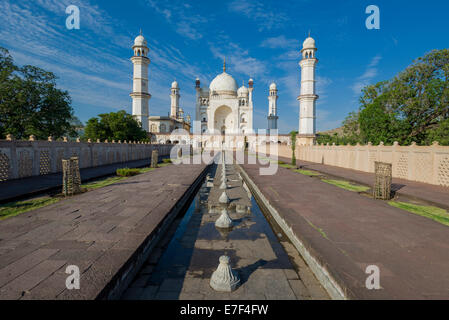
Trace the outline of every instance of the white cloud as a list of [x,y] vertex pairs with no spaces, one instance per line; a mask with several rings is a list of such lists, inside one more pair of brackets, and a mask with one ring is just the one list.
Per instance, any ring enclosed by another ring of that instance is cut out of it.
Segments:
[[289,21],[288,17],[274,8],[269,7],[265,4],[256,1],[252,2],[247,2],[239,0],[234,0],[228,4],[229,11],[239,13],[244,15],[248,18],[256,22],[258,26],[259,31],[269,30],[278,28],[283,27],[285,23]]
[[197,29],[210,22],[210,20],[196,13],[195,12],[191,5],[186,5],[181,1],[157,2],[154,0],[147,0],[148,5],[158,13],[162,15],[174,28],[177,33],[192,40],[197,40],[203,38],[203,34]]
[[267,64],[256,58],[251,56],[248,51],[243,49],[236,43],[231,42],[224,46],[216,46],[215,44],[211,44],[210,49],[214,56],[222,60],[226,57],[226,62],[232,72],[238,73],[255,78],[259,78],[261,80],[265,78],[268,72],[265,65]]
[[283,35],[280,36],[268,38],[263,41],[260,46],[263,47],[271,48],[292,49],[296,47],[297,47],[299,48],[299,44],[298,40],[294,39],[289,39],[287,38]]
[[351,88],[356,96],[360,94],[362,89],[371,83],[372,80],[376,77],[378,73],[378,69],[377,67],[379,63],[382,58],[380,55],[376,55],[376,56],[372,58],[365,71],[360,77],[358,77],[356,81],[351,87]]

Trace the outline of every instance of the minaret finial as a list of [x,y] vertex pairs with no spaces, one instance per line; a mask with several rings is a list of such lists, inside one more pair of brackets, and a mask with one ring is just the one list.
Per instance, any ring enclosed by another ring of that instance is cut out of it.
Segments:
[[223,72],[226,72],[226,59],[224,56],[223,68]]

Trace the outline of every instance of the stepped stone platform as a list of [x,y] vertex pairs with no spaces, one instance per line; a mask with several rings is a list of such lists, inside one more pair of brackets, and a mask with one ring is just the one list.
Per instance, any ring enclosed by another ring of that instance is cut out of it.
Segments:
[[[449,262],[449,228],[430,219],[419,216],[391,206],[384,201],[376,200],[351,192],[281,167],[280,166],[276,175],[266,176],[259,175],[260,165],[242,164],[244,173],[257,187],[256,197],[261,197],[265,203],[277,212],[291,235],[297,239],[296,243],[301,244],[307,256],[306,260],[316,271],[329,276],[327,286],[340,288],[342,297],[350,299],[449,299],[449,273],[447,269]],[[365,268],[370,265],[376,265],[380,270],[380,290],[368,290],[365,285],[368,275]],[[322,276],[321,283],[325,282],[326,278]],[[247,183],[253,188],[252,182]]]
[[[0,299],[80,299],[113,298],[121,293],[121,288],[127,286],[140,262],[152,249],[160,233],[164,233],[164,226],[170,222],[170,218],[178,212],[191,196],[196,183],[202,180],[206,172],[206,165],[169,165],[119,182],[105,187],[63,200],[55,204],[0,221]],[[78,265],[81,274],[80,289],[68,290],[65,283],[68,276],[65,272],[67,265]]]

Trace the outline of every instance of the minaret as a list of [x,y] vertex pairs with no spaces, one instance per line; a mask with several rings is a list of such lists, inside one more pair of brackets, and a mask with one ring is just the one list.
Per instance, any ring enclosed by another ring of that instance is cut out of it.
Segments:
[[150,59],[148,57],[149,48],[147,46],[147,42],[141,34],[135,38],[133,47],[134,55],[131,59],[133,66],[133,91],[130,95],[132,98],[132,114],[141,124],[142,128],[148,132],[149,130],[149,122],[148,118],[149,112],[149,100],[151,96],[148,91],[148,67],[150,63]]
[[269,106],[268,117],[267,116],[268,122],[268,132],[272,129],[278,129],[277,124],[278,117],[277,114],[277,101],[278,97],[277,92],[277,87],[275,83],[274,82],[270,84],[269,90],[269,94],[268,98],[269,102]]
[[201,133],[201,129],[202,123],[201,124],[202,119],[200,119],[201,96],[201,92],[200,79],[197,77],[195,81],[196,99],[196,110],[195,117],[196,121],[194,121],[193,132],[194,134],[198,134]]
[[248,133],[252,133],[253,131],[253,98],[254,82],[252,78],[250,78],[248,82],[249,97],[248,100],[249,111],[248,118],[248,124],[247,128],[249,129],[248,132]]
[[299,132],[298,139],[300,144],[305,144],[309,145],[314,143],[316,131],[316,116],[315,105],[318,98],[315,92],[315,68],[318,61],[316,58],[316,53],[317,49],[315,45],[315,40],[309,36],[304,42],[301,52],[302,54],[302,59],[299,63],[301,70],[301,86],[300,95],[298,98],[300,106],[299,115]]
[[177,81],[174,81],[171,86],[171,92],[170,96],[171,98],[171,108],[170,117],[176,119],[178,118],[179,114],[179,100],[180,98],[179,89],[180,91]]

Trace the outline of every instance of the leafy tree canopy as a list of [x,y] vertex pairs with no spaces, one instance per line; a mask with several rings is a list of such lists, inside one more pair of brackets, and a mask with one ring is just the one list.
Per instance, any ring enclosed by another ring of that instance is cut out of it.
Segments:
[[28,138],[31,135],[35,135],[39,139],[47,139],[48,135],[57,138],[65,135],[72,136],[76,136],[76,132],[70,122],[74,119],[73,110],[71,103],[71,99],[68,92],[56,88],[56,76],[52,73],[37,67],[28,65],[21,67],[14,65],[13,59],[7,49],[0,47],[0,137],[3,138],[8,134],[13,134],[16,139]]
[[99,139],[102,141],[107,140],[148,141],[147,132],[141,128],[139,122],[131,115],[122,110],[104,114],[100,114],[98,118],[96,117],[89,119],[84,130],[84,139],[90,139],[94,140]]
[[[356,113],[351,113],[343,123],[343,134],[346,141],[353,144],[357,142],[366,143],[370,141],[375,145],[382,141],[386,144],[392,144],[396,140],[402,145],[407,145],[413,142],[420,144],[431,144],[434,140],[443,145],[449,145],[449,49],[442,50],[435,50],[418,59],[411,65],[391,80],[382,82],[365,87],[360,98],[360,110]],[[324,141],[332,138],[323,136],[321,139]]]

